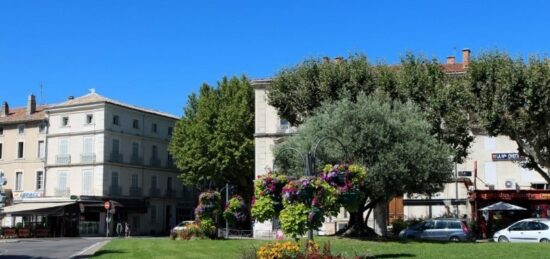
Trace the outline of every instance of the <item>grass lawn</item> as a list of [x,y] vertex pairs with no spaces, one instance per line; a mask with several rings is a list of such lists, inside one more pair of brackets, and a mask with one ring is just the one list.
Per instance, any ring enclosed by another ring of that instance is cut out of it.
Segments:
[[[364,254],[365,252],[378,258],[441,258],[445,259],[454,258],[550,258],[550,244],[511,244],[489,243],[449,243],[397,242],[377,242],[335,238],[321,237],[315,240],[322,243],[330,240],[332,251],[352,257],[356,254]],[[126,239],[114,240],[102,248],[97,254],[97,258],[191,258],[195,259],[206,258],[221,258],[225,259],[240,258],[243,250],[257,247],[267,241],[249,240],[209,240],[175,241],[167,239]]]

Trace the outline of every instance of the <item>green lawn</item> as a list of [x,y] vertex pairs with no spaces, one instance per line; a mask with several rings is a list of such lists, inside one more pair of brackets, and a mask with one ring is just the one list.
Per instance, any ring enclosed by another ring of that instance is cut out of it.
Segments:
[[[337,252],[349,256],[366,252],[379,258],[435,258],[439,259],[462,258],[472,259],[477,258],[550,258],[550,244],[511,244],[489,243],[432,243],[410,242],[405,243],[395,242],[381,242],[363,241],[351,239],[327,238],[318,238],[315,240],[321,243],[331,241],[332,252]],[[97,258],[191,258],[195,259],[206,258],[221,258],[225,259],[240,258],[242,251],[253,247],[257,247],[267,241],[247,240],[211,240],[173,241],[168,239],[144,239],[136,238],[130,239],[113,240],[97,253]]]

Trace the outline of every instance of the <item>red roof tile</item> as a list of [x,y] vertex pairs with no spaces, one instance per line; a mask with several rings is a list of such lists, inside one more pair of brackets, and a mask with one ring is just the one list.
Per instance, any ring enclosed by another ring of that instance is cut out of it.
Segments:
[[26,107],[12,108],[9,109],[9,114],[5,117],[0,117],[0,124],[6,124],[21,123],[35,121],[39,121],[43,120],[47,117],[46,116],[44,111],[47,106],[37,106],[35,112],[30,115],[27,115],[27,112]]

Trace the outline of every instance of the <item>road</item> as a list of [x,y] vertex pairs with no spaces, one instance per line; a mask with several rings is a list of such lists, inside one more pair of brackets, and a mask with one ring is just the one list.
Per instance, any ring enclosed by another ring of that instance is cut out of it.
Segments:
[[47,238],[43,239],[30,239],[8,240],[2,240],[0,243],[0,258],[11,258],[15,259],[40,258],[86,258],[105,243],[106,243],[108,239],[102,238]]

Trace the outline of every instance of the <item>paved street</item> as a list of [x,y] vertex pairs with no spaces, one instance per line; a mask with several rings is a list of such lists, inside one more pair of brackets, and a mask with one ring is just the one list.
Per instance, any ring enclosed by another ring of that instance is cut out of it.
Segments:
[[3,240],[0,244],[0,258],[13,258],[17,259],[30,258],[85,258],[107,241],[107,239],[101,238],[53,238],[51,239],[30,239],[8,240]]

